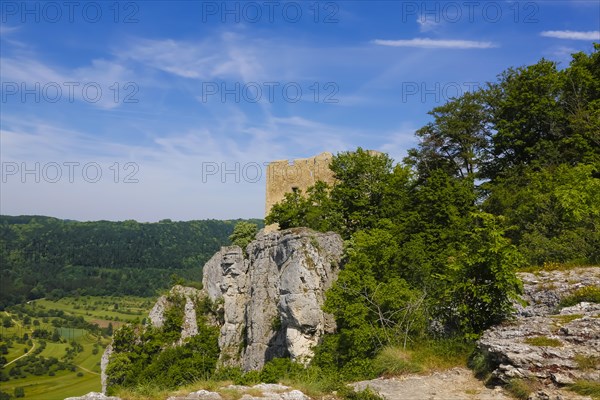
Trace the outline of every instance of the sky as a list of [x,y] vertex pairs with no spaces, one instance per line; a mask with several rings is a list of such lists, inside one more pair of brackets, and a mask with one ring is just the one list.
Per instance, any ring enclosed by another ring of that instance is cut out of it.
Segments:
[[266,163],[273,160],[303,158],[327,151],[334,153],[362,148],[383,151],[399,162],[417,142],[413,132],[431,120],[427,112],[453,97],[491,82],[506,68],[530,65],[545,57],[567,67],[572,52],[592,52],[593,42],[600,42],[600,1],[258,1],[5,1],[0,2],[0,154],[1,160],[0,213],[11,215],[45,215],[74,220],[133,220],[143,221],[208,219],[262,218],[264,214]]

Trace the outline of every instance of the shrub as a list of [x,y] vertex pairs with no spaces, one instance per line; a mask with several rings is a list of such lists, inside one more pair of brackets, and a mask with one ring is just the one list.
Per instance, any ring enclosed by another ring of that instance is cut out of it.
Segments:
[[468,366],[473,370],[476,377],[482,380],[487,381],[495,367],[494,363],[482,352],[476,349],[472,354],[468,362]]
[[346,386],[346,387],[342,388],[339,392],[343,399],[348,400],[384,400],[384,398],[369,387],[366,388],[360,391],[355,391],[350,388]]
[[288,358],[275,358],[266,363],[260,374],[261,380],[266,383],[278,383],[281,379],[293,377],[301,372],[303,368],[303,366],[292,361]]

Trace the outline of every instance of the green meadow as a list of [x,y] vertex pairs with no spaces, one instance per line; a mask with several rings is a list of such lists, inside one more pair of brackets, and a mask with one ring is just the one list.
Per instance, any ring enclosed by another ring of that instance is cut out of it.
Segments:
[[56,301],[41,299],[10,307],[5,311],[0,313],[1,324],[0,329],[3,363],[0,372],[0,390],[14,397],[16,388],[23,388],[25,399],[56,400],[101,390],[100,371],[100,362],[103,351],[111,340],[112,330],[127,322],[141,322],[154,303],[154,299],[128,296],[124,297],[110,296],[81,296],[63,298]]

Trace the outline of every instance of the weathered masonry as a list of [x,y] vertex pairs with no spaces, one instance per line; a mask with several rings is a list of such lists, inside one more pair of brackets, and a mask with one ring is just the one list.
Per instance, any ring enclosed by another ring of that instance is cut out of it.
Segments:
[[[318,181],[322,181],[329,184],[334,184],[334,179],[333,172],[328,168],[333,156],[330,152],[324,152],[312,158],[296,159],[292,161],[286,160],[277,160],[268,164],[266,178],[266,202],[265,215],[268,215],[273,205],[283,200],[286,193],[290,193],[300,190],[304,192]],[[266,231],[270,231],[277,230],[277,224],[266,226]]]

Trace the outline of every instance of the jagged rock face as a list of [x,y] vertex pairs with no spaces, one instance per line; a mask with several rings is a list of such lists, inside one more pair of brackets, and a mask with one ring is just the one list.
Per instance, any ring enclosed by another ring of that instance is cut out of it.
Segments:
[[102,393],[106,393],[107,389],[108,381],[108,377],[106,373],[106,370],[108,366],[110,358],[113,353],[112,343],[108,345],[103,353],[101,360],[101,379]]
[[169,294],[161,296],[154,305],[149,314],[149,318],[152,326],[158,328],[162,327],[165,321],[165,313],[168,308],[172,306],[168,296],[181,296],[185,299],[185,303],[183,321],[181,333],[181,337],[178,343],[179,345],[187,338],[194,336],[198,334],[197,318],[194,301],[204,296],[201,290],[190,287],[185,287],[177,285],[170,290]]
[[322,311],[325,292],[336,279],[343,249],[342,239],[335,233],[318,233],[303,227],[260,235],[246,249],[249,258],[244,259],[242,248],[235,246],[222,248],[203,268],[203,286],[211,300],[222,303],[223,316],[219,344],[221,351],[221,363],[242,366],[245,370],[260,369],[266,361],[276,357],[288,357],[306,363],[312,356],[312,347],[318,343],[322,335],[335,329],[333,318]]
[[[579,268],[567,271],[544,271],[537,274],[520,274],[524,284],[524,298],[530,304],[517,310],[515,321],[492,328],[484,333],[478,344],[479,347],[497,367],[492,375],[502,381],[507,382],[512,378],[536,378],[547,384],[553,383],[559,385],[568,384],[580,379],[600,382],[599,365],[582,370],[577,360],[583,357],[600,360],[600,304],[584,303],[557,310],[560,300],[575,290],[584,286],[600,286],[600,268]],[[527,338],[541,337],[555,340],[555,346],[539,346],[527,343]]]

